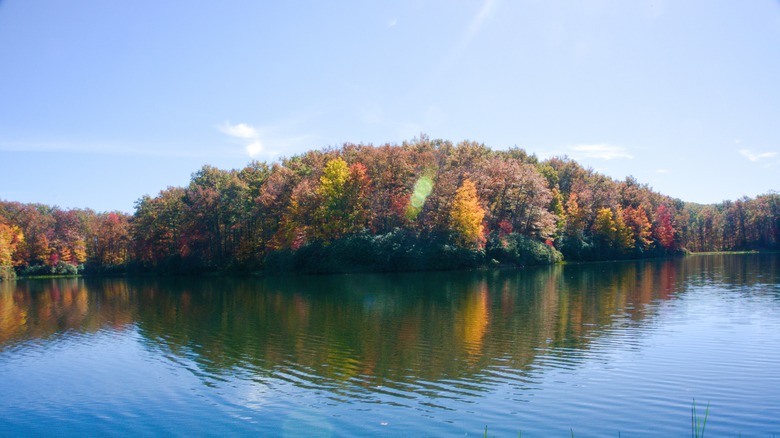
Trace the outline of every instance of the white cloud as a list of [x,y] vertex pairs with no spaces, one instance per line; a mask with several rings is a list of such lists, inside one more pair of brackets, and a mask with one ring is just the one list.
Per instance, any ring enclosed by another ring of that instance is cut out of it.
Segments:
[[263,151],[263,147],[262,143],[258,140],[255,140],[255,141],[247,146],[246,145],[246,150],[250,157],[254,158],[261,154]]
[[667,174],[672,172],[668,169],[658,169],[657,168],[656,173]]
[[238,138],[248,139],[257,138],[257,133],[256,129],[246,124],[241,123],[233,125],[228,122],[226,122],[219,126],[219,128],[222,132],[230,136]]
[[590,144],[588,145],[580,145],[570,146],[569,148],[575,158],[592,158],[605,160],[622,159],[633,159],[632,155],[628,153],[624,147],[606,144]]
[[392,18],[394,19],[389,20],[387,24],[387,26],[388,28],[393,27],[397,25],[398,21],[396,18]]
[[242,145],[245,153],[252,159],[257,159],[262,156],[266,158],[271,158],[317,144],[323,140],[312,135],[292,135],[291,130],[301,123],[299,119],[291,119],[274,124],[255,127],[242,123],[234,125],[226,121],[216,127],[223,133],[234,138],[234,142]]
[[228,136],[243,140],[249,140],[252,142],[244,147],[250,158],[257,158],[264,150],[263,144],[260,138],[259,130],[251,126],[244,123],[241,123],[234,125],[229,122],[224,122],[223,124],[218,126],[218,129]]
[[768,152],[756,153],[749,149],[740,149],[738,152],[752,162],[757,162],[765,159],[769,159],[777,156],[779,154],[776,152]]

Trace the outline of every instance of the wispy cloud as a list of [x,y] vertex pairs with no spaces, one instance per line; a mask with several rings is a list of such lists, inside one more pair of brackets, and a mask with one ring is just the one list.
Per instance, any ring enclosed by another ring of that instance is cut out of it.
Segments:
[[620,146],[605,144],[584,144],[580,145],[571,146],[567,149],[571,150],[571,155],[575,158],[591,158],[604,160],[623,159],[633,159],[633,155],[627,152],[626,148]]
[[429,78],[429,80],[438,80],[442,73],[452,66],[466,49],[483,27],[485,23],[499,4],[500,0],[484,0],[481,7],[471,19],[460,37],[455,44],[445,56],[440,61],[437,67]]
[[[216,127],[222,132],[231,137],[244,146],[245,153],[254,159],[263,156],[271,159],[302,148],[316,146],[318,138],[312,135],[305,135],[293,134],[289,131],[297,129],[302,119],[287,119],[274,124],[256,127],[245,123],[232,124],[228,122],[224,122]],[[303,117],[315,117],[318,114]]]
[[387,27],[389,28],[393,27],[397,25],[398,21],[396,18],[391,18],[387,23]]
[[464,44],[471,40],[479,32],[485,21],[490,15],[497,3],[497,0],[485,0],[481,8],[478,12],[472,19],[466,32],[463,37],[462,43]]
[[752,150],[748,149],[741,149],[737,151],[743,156],[746,157],[749,161],[753,162],[757,162],[773,158],[778,156],[778,152],[772,152],[774,151],[757,153]]
[[234,125],[227,121],[219,125],[218,129],[226,135],[242,140],[250,140],[249,144],[245,146],[246,153],[252,158],[258,157],[264,150],[263,143],[261,142],[259,130],[245,123],[239,123]]
[[241,123],[234,125],[230,124],[230,122],[225,122],[218,127],[222,132],[230,136],[238,138],[247,139],[251,139],[257,137],[257,131],[252,127],[246,124]]
[[0,141],[0,151],[17,152],[50,153],[72,153],[129,156],[171,157],[188,158],[209,157],[214,155],[213,151],[195,150],[191,148],[185,149],[169,143],[162,144],[152,143],[137,144],[133,143],[108,140],[100,142],[49,141]]
[[658,169],[657,168],[656,173],[665,174],[671,173],[672,172],[668,169]]

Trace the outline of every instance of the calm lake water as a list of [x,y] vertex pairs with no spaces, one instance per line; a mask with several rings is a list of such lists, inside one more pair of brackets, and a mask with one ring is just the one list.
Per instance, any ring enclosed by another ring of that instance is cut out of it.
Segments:
[[675,260],[572,265],[520,270],[278,278],[71,279],[0,282],[0,435],[100,435],[425,436],[482,436],[487,424],[490,436],[578,436],[690,436],[693,399],[701,413],[710,402],[706,436],[780,436],[780,255],[712,255]]

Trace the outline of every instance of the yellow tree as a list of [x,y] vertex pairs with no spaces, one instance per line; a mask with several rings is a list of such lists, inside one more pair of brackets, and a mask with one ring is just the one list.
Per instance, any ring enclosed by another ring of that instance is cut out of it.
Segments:
[[0,222],[0,267],[11,267],[14,263],[14,254],[18,245],[23,242],[24,238],[22,231],[18,226],[10,225]]
[[624,216],[624,211],[619,207],[617,207],[615,218],[615,225],[616,229],[615,242],[618,248],[625,251],[632,249],[635,247],[632,229],[627,225]]
[[315,228],[315,237],[327,240],[335,239],[341,237],[346,219],[345,209],[346,209],[344,193],[346,184],[350,174],[348,164],[340,157],[327,162],[320,180],[320,185],[317,192],[320,197],[321,202],[316,215],[319,222]]
[[329,161],[326,165],[320,178],[321,185],[319,189],[320,193],[324,198],[325,202],[337,202],[343,193],[345,185],[349,176],[349,165],[340,157]]
[[482,248],[484,244],[483,224],[482,224],[485,214],[484,210],[480,204],[475,184],[470,179],[465,179],[456,192],[450,212],[450,223],[451,229],[455,234],[459,244],[469,248]]
[[652,243],[652,226],[642,206],[641,205],[636,208],[627,207],[623,212],[627,226],[631,228],[634,240],[637,246],[643,249],[648,248]]
[[556,215],[556,236],[562,235],[566,227],[566,213],[565,213],[563,197],[558,188],[552,188],[551,193],[552,197],[550,205],[550,212]]
[[594,235],[598,236],[606,245],[611,245],[617,234],[617,228],[611,208],[605,208],[598,209],[596,219],[593,225],[593,229]]
[[349,166],[343,158],[339,157],[328,162],[320,179],[320,185],[317,192],[321,203],[317,212],[319,222],[315,232],[316,237],[326,240],[337,239],[346,235],[360,231],[366,226],[369,219],[369,212],[367,208],[370,179],[367,174],[365,166],[359,163]]
[[566,203],[566,211],[565,215],[566,219],[566,233],[570,235],[580,235],[583,231],[585,219],[585,213],[579,205],[578,200],[578,194],[571,192]]
[[596,219],[593,226],[593,232],[601,241],[604,246],[624,251],[629,250],[635,246],[631,229],[627,226],[623,216],[623,211],[618,207],[615,214],[610,208],[605,207],[598,210]]
[[0,216],[0,281],[7,279],[12,279],[16,276],[13,270],[14,256],[18,245],[23,242],[24,238],[22,231],[19,227],[5,224]]

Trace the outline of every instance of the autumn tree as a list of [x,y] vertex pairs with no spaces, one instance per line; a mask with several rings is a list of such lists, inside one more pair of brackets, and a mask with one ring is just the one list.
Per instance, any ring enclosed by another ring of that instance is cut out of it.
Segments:
[[476,176],[477,185],[482,198],[486,200],[488,208],[488,222],[491,229],[497,229],[500,222],[506,221],[511,225],[514,232],[530,237],[543,239],[552,237],[555,232],[558,217],[548,209],[552,200],[552,194],[545,184],[545,180],[539,173],[533,165],[524,163],[517,160],[503,160],[499,158],[493,158],[485,163]]
[[315,237],[325,240],[333,240],[359,231],[365,228],[369,222],[368,199],[368,194],[370,182],[365,166],[359,162],[350,166],[340,156],[327,163],[320,178],[320,185],[317,191],[319,198],[320,205],[316,213],[316,227],[314,231]]
[[321,204],[317,216],[318,223],[314,233],[316,237],[326,240],[336,239],[343,235],[347,227],[347,200],[345,194],[345,188],[349,175],[349,165],[340,157],[327,163],[320,178],[320,185],[317,191],[321,199]]
[[482,248],[485,241],[482,222],[485,216],[485,212],[480,204],[475,184],[470,179],[465,179],[456,192],[450,212],[450,221],[451,229],[455,235],[456,241],[461,245],[468,248]]
[[20,228],[25,238],[17,247],[16,256],[19,265],[29,266],[47,263],[50,255],[50,238],[54,238],[54,224],[55,220],[52,214],[54,208],[39,204],[7,203],[5,207],[5,216],[9,224],[14,224]]
[[72,210],[68,211],[58,210],[54,210],[53,215],[55,220],[54,229],[54,239],[50,239],[50,264],[54,265],[60,261],[74,265],[77,265],[85,262],[87,258],[86,245],[82,224],[76,211]]
[[615,212],[615,220],[616,234],[614,238],[615,245],[621,252],[626,253],[636,247],[632,228],[629,227],[625,219],[624,210],[618,206]]
[[594,223],[592,229],[594,236],[596,236],[605,247],[611,246],[614,241],[618,230],[614,219],[612,210],[608,208],[599,209]]
[[361,147],[355,154],[353,162],[358,162],[364,164],[366,168],[366,175],[371,181],[371,195],[368,200],[368,208],[372,213],[371,217],[370,228],[379,233],[386,233],[391,231],[395,228],[408,226],[407,211],[415,182],[415,166],[417,165],[412,158],[412,152],[407,148],[387,144],[380,147]]
[[631,206],[626,207],[623,211],[623,215],[626,224],[630,230],[632,239],[635,247],[641,250],[646,250],[652,245],[652,226],[641,204],[639,206],[635,208]]
[[574,236],[582,234],[584,227],[584,213],[580,207],[578,201],[578,194],[571,192],[566,203],[566,218],[567,218],[565,230],[567,235]]
[[133,241],[135,260],[153,267],[164,266],[170,260],[188,256],[190,251],[185,232],[185,207],[184,198],[185,190],[180,187],[169,187],[168,189],[161,191],[157,197],[145,196],[137,201],[131,229],[131,237]]
[[549,210],[556,218],[556,230],[555,234],[557,238],[562,235],[566,228],[566,217],[564,205],[563,196],[557,188],[553,188],[551,191],[551,200]]
[[98,266],[117,266],[125,264],[127,260],[130,235],[130,231],[129,218],[123,214],[112,212],[112,213],[96,215],[95,220],[93,233],[91,236],[91,258]]
[[[487,252],[512,240],[520,253],[542,242],[559,247],[568,259],[581,260],[670,253],[682,250],[759,249],[780,247],[780,195],[773,193],[710,205],[686,203],[657,193],[631,176],[619,182],[564,157],[541,161],[519,148],[495,151],[475,142],[452,143],[423,136],[400,145],[345,144],[341,148],[329,147],[285,158],[272,165],[253,161],[241,170],[221,170],[207,165],[194,173],[187,187],[172,187],[138,201],[133,216],[0,201],[0,220],[5,225],[4,256],[11,254],[12,264],[19,267],[66,262],[73,264],[120,265],[126,262],[154,269],[182,270],[219,269],[257,269],[272,251],[299,248],[308,242],[342,240],[382,245],[386,253],[397,251],[419,255],[420,242],[434,251],[438,244],[451,237],[466,251],[479,249],[488,236]],[[16,227],[23,237],[9,253],[8,235],[16,233]]]
[[293,188],[290,198],[281,213],[276,231],[269,244],[270,249],[274,250],[285,249],[297,249],[312,238],[318,238],[320,230],[318,226],[317,209],[321,207],[316,191],[316,184],[313,179],[308,178],[303,180]]
[[676,245],[675,240],[675,230],[671,210],[665,205],[659,205],[656,211],[655,228],[654,226],[655,237],[658,242],[665,250],[674,250]]
[[259,194],[254,200],[253,216],[260,229],[258,241],[258,250],[262,255],[271,250],[280,248],[280,243],[286,239],[276,237],[287,213],[292,197],[292,192],[300,178],[292,170],[277,163],[272,166],[268,177],[259,190]]
[[345,232],[348,234],[363,230],[371,221],[371,212],[369,208],[369,199],[372,183],[371,179],[368,175],[366,167],[361,163],[354,163],[349,168],[349,175],[344,188],[344,195],[349,206],[347,210],[347,224]]
[[24,236],[21,228],[15,225],[8,224],[0,218],[0,268],[8,268],[13,266],[15,261],[15,255],[17,248],[24,240]]
[[605,207],[599,210],[593,226],[593,233],[601,247],[597,249],[605,252],[611,256],[620,255],[626,255],[628,251],[634,247],[634,242],[631,230],[626,224],[624,219],[622,210],[618,208],[614,213],[611,209]]

